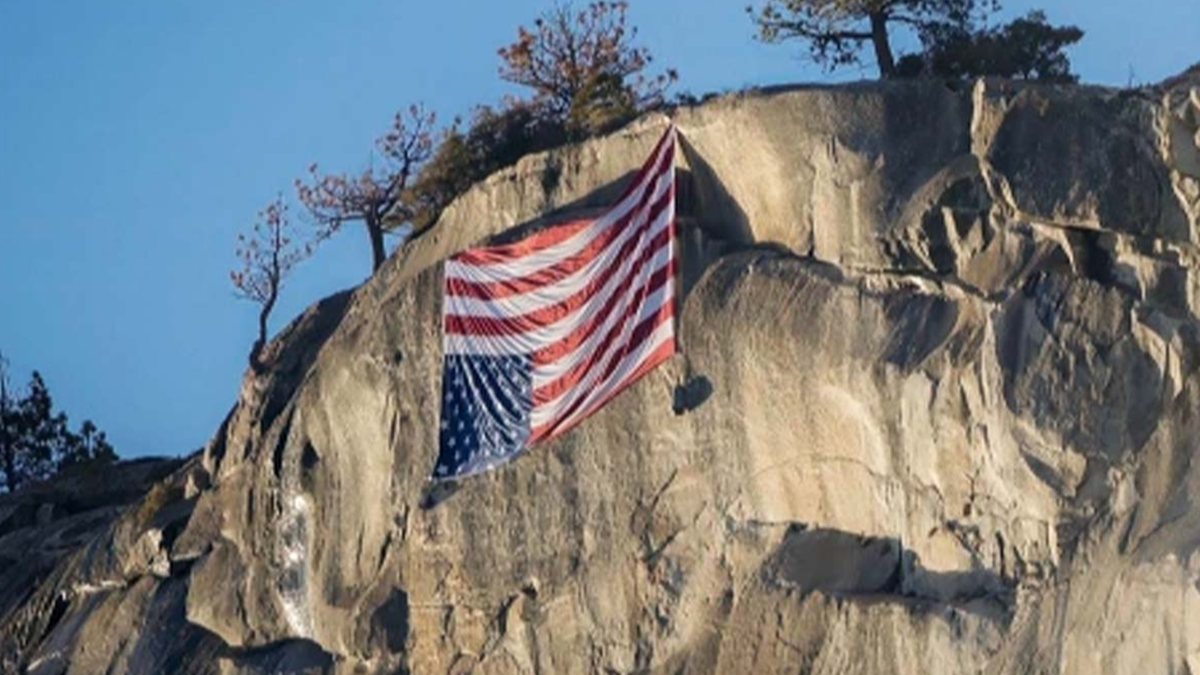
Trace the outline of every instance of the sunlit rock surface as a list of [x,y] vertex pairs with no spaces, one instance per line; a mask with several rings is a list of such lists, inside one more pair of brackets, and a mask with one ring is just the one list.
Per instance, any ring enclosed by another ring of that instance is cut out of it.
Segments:
[[681,143],[682,352],[566,437],[454,490],[430,490],[425,481],[436,454],[440,369],[440,261],[461,248],[590,212],[612,201],[663,131],[667,118],[654,115],[608,137],[525,159],[470,191],[362,287],[315,304],[267,348],[272,367],[243,381],[236,407],[201,456],[139,480],[146,497],[57,511],[36,495],[0,498],[0,671],[18,673],[685,673],[1200,673],[1200,414],[1200,258],[1200,81],[1186,74],[1159,88],[1040,87],[987,81],[955,88],[932,82],[784,89],[727,97],[673,113]]

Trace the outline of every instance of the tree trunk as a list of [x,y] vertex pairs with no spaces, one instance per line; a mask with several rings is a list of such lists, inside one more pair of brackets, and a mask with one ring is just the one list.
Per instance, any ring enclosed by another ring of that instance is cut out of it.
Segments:
[[[9,414],[8,409],[9,403],[6,382],[0,379],[0,458],[5,474],[5,486],[8,492],[14,492],[19,482],[16,475],[15,456],[15,449],[11,440],[12,434],[9,428]],[[0,378],[3,378],[4,374],[0,372]]]
[[376,272],[383,264],[386,257],[384,242],[384,235],[382,226],[378,218],[368,217],[365,221],[371,243],[373,259],[373,265],[372,270]]
[[887,14],[880,12],[869,14],[871,29],[872,41],[881,78],[890,79],[896,75],[896,68],[893,54],[890,45],[887,29]]
[[250,365],[257,372],[261,366],[260,357],[261,353],[265,346],[268,334],[268,322],[269,316],[272,311],[277,298],[277,291],[268,300],[263,306],[259,315],[259,332],[250,354]]
[[5,479],[4,486],[10,493],[14,488],[13,484],[15,479],[15,459],[10,450],[10,444],[8,440],[7,421],[0,421],[0,460],[2,460]]
[[15,492],[20,483],[19,478],[16,474],[15,458],[7,445],[4,449],[5,483],[5,489],[9,492]]

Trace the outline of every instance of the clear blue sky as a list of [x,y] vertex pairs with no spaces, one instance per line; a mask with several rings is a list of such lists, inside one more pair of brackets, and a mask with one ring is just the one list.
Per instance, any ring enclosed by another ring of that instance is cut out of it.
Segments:
[[[234,299],[228,281],[235,232],[252,222],[255,212],[316,160],[327,169],[358,170],[396,109],[420,99],[448,118],[510,91],[496,76],[496,51],[552,0],[491,2],[479,0],[328,0],[164,2],[160,0],[0,0],[0,346],[21,381],[35,368],[42,371],[58,404],[76,421],[93,418],[125,456],[185,453],[204,444],[234,400],[254,332],[256,307]],[[769,47],[755,43],[741,0],[633,0],[631,14],[645,46],[682,73],[681,89],[699,93],[754,85],[826,79],[803,59],[801,46]],[[1008,1],[1005,17],[1042,5],[1055,23],[1078,23],[1089,35],[1071,54],[1084,80],[1108,84],[1157,81],[1200,59],[1200,1],[1142,0],[1136,3],[1088,0]],[[274,330],[318,298],[361,281],[369,268],[366,237],[354,228],[329,244],[297,274],[276,311]],[[855,80],[870,71],[838,76]]]

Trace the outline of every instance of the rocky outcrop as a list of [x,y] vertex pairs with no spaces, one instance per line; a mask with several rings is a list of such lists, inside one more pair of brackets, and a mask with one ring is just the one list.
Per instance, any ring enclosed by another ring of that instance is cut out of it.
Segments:
[[[0,574],[4,668],[28,673],[274,672],[413,673],[1200,673],[1200,465],[1193,465],[1200,431],[1197,245],[1200,234],[1200,90],[1185,77],[1169,87],[1131,91],[984,82],[960,89],[933,82],[760,90],[672,113],[681,135],[682,352],[569,435],[453,490],[430,490],[440,387],[440,260],[474,243],[511,237],[609,203],[662,131],[666,119],[651,117],[608,137],[524,159],[461,197],[430,231],[410,242],[364,286],[314,305],[267,348],[271,367],[245,378],[238,404],[207,448],[16,591],[14,564]],[[0,551],[17,551],[14,538],[29,529],[0,530]]]

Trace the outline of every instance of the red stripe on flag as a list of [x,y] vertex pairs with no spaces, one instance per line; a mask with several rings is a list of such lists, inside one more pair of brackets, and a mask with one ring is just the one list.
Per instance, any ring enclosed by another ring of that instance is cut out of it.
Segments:
[[665,154],[673,161],[674,157],[674,128],[668,128],[667,132],[663,134],[662,138],[657,142],[653,151],[644,163],[632,182],[626,188],[618,200],[618,204],[635,191],[637,187],[651,172],[652,167],[657,165],[656,159],[660,153],[669,142],[672,146],[671,151]]
[[[605,251],[612,244],[619,233],[611,230],[595,240],[596,247],[590,246],[576,255],[524,277],[492,282],[471,282],[456,278],[446,278],[446,295],[488,300],[522,294],[559,282],[586,266]],[[639,228],[647,229],[673,201],[673,186],[659,201],[654,203]],[[628,256],[638,239],[632,235],[622,246],[619,254]]]
[[625,379],[606,395],[589,407],[585,413],[572,422],[565,424],[560,424],[565,417],[557,419],[553,422],[533,430],[530,439],[530,444],[550,441],[566,433],[588,418],[615,397],[634,384],[657,366],[668,359],[676,353],[676,341],[671,339],[661,345],[650,354],[638,369]]
[[[605,286],[609,279],[619,271],[619,266],[614,264],[595,277],[581,290],[560,302],[524,315],[499,319],[491,317],[449,314],[445,316],[444,329],[446,333],[468,335],[512,335],[531,331],[554,322],[572,313],[581,307],[597,292]],[[649,241],[643,244],[639,238],[633,237],[623,246],[616,259],[623,260],[642,244],[643,248],[642,254],[628,271],[627,275],[636,276],[654,254],[663,247],[671,245],[672,227],[668,226]]]
[[[559,360],[576,349],[596,330],[605,322],[615,309],[628,295],[628,291],[634,280],[632,275],[611,293],[603,306],[584,324],[578,327],[562,339],[535,352],[531,356],[532,362],[536,365],[550,364]],[[661,288],[670,280],[673,273],[674,262],[672,260],[667,266],[659,269],[649,278],[639,294],[643,299]],[[640,310],[635,301],[623,312],[627,313]]]
[[[533,393],[533,404],[535,408],[555,400],[564,393],[577,385],[603,361],[604,368],[598,381],[602,382],[609,377],[629,352],[636,348],[661,324],[672,317],[674,302],[666,302],[653,314],[643,320],[633,329],[625,342],[618,342],[622,330],[626,328],[626,324],[617,324],[605,336],[598,348],[591,353],[586,360],[579,363],[569,372],[556,379],[537,388]],[[566,418],[586,396],[581,396],[565,411],[554,416],[559,419]],[[673,272],[668,265],[665,271]],[[673,274],[664,276],[672,278]]]
[[[583,268],[611,244],[624,232],[631,221],[642,216],[652,194],[648,192],[641,201],[620,220],[582,249],[571,256],[523,277],[492,282],[473,282],[454,277],[446,279],[445,291],[446,295],[470,297],[485,300],[521,294],[560,281]],[[672,184],[659,200],[650,205],[650,210],[646,218],[646,224],[653,223],[674,199],[674,185]],[[456,258],[456,262],[464,262]]]
[[[553,401],[586,377],[588,373],[614,349],[621,346],[618,341],[622,331],[627,329],[630,322],[636,321],[643,311],[645,299],[673,279],[674,267],[673,261],[653,274],[647,284],[633,291],[635,298],[624,312],[622,320],[615,323],[589,351],[587,358],[571,367],[566,373],[534,390],[532,400],[535,407]],[[572,352],[589,337],[588,333],[579,332],[573,334],[550,349],[561,347],[562,353],[558,354],[558,358]],[[554,362],[535,352],[534,365],[543,365]],[[643,320],[648,320],[658,315],[660,310]],[[670,305],[674,302],[673,298],[665,304]]]
[[[570,222],[550,227],[511,244],[470,250],[452,257],[454,261],[470,265],[501,264],[534,253],[562,242],[577,233],[591,221],[586,220]],[[617,201],[618,205],[639,188],[651,175],[656,177],[666,172],[662,165],[673,162],[674,152],[669,152],[658,158],[665,144],[669,142],[671,135],[669,131],[657,142],[654,150],[647,159],[635,177],[626,188]],[[645,203],[652,195],[647,193],[638,205]]]
[[509,262],[514,259],[519,258],[558,244],[568,239],[584,229],[593,222],[591,218],[561,223],[535,233],[517,242],[509,244],[469,250],[453,256],[451,260],[458,263],[469,265],[486,265]]

